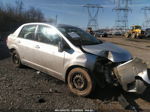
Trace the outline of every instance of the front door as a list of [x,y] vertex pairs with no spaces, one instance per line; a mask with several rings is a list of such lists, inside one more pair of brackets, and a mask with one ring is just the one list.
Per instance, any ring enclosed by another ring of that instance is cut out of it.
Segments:
[[41,66],[51,71],[61,75],[64,69],[64,52],[58,52],[58,44],[61,40],[61,38],[53,28],[47,26],[41,25],[39,25],[38,28],[36,35],[37,43],[38,49],[37,47],[36,54],[36,63]]

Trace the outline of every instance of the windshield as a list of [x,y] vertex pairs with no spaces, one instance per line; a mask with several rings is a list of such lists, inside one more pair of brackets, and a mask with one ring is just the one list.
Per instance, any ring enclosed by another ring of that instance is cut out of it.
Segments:
[[96,39],[97,38],[84,31],[79,28],[75,27],[65,26],[60,26],[62,27],[58,27],[59,30],[62,34],[63,32],[63,35],[69,39],[75,46],[86,45],[93,45],[103,43],[101,41]]
[[141,26],[133,26],[133,29],[141,29]]

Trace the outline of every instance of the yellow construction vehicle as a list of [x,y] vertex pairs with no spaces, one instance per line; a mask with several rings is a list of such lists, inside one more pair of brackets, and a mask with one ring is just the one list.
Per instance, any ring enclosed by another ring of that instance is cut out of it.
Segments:
[[126,32],[124,36],[127,38],[143,38],[145,35],[144,31],[143,31],[141,26],[137,25],[133,25],[133,27],[132,25],[130,30]]

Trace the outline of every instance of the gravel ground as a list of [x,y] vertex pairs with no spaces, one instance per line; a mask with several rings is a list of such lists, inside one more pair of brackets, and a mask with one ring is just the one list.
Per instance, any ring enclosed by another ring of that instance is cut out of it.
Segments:
[[[125,111],[123,107],[118,101],[118,97],[122,92],[120,88],[107,87],[103,89],[97,88],[95,93],[91,96],[87,98],[75,96],[68,90],[67,85],[63,82],[52,77],[46,74],[40,73],[39,73],[35,70],[27,67],[19,68],[15,68],[12,63],[11,60],[8,50],[5,44],[1,43],[0,44],[0,112],[5,111],[11,111],[18,112],[25,111],[30,112],[28,111],[41,112],[47,111],[51,112],[57,109],[73,109],[87,109],[87,110],[83,110],[88,112],[89,112],[88,109],[90,109],[100,111],[111,111],[116,112],[121,111]],[[115,43],[119,43],[122,47],[126,48],[130,51],[131,51],[134,56],[138,56],[145,60],[148,64],[150,62],[149,58],[150,56],[149,49],[150,41],[148,42],[143,42],[145,41],[140,42],[129,40],[118,38],[103,38],[103,40],[107,41],[111,41]],[[137,95],[133,94],[128,94],[124,93],[125,96],[129,102],[130,103],[139,109],[139,110],[150,111],[150,106],[149,100],[150,102],[149,90],[147,90],[147,91],[141,98]],[[82,111],[82,110],[78,110],[78,112]]]

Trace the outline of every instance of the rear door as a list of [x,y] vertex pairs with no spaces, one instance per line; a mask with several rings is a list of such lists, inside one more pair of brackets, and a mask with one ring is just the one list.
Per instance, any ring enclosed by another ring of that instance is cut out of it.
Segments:
[[36,34],[36,38],[38,42],[37,45],[39,48],[36,49],[36,53],[35,54],[37,58],[36,59],[36,63],[41,66],[50,71],[61,75],[64,69],[63,63],[64,61],[64,52],[58,52],[58,44],[61,40],[61,36],[58,35],[56,31],[52,28],[48,26],[40,25],[39,24],[38,29]]
[[36,48],[34,47],[36,47],[35,44],[36,40],[35,42],[35,33],[37,26],[38,25],[26,25],[28,26],[24,26],[19,34],[17,39],[16,40],[17,45],[18,47],[18,51],[20,56],[23,61],[26,61],[31,63],[35,61],[34,59],[35,55],[35,54],[34,52]]

